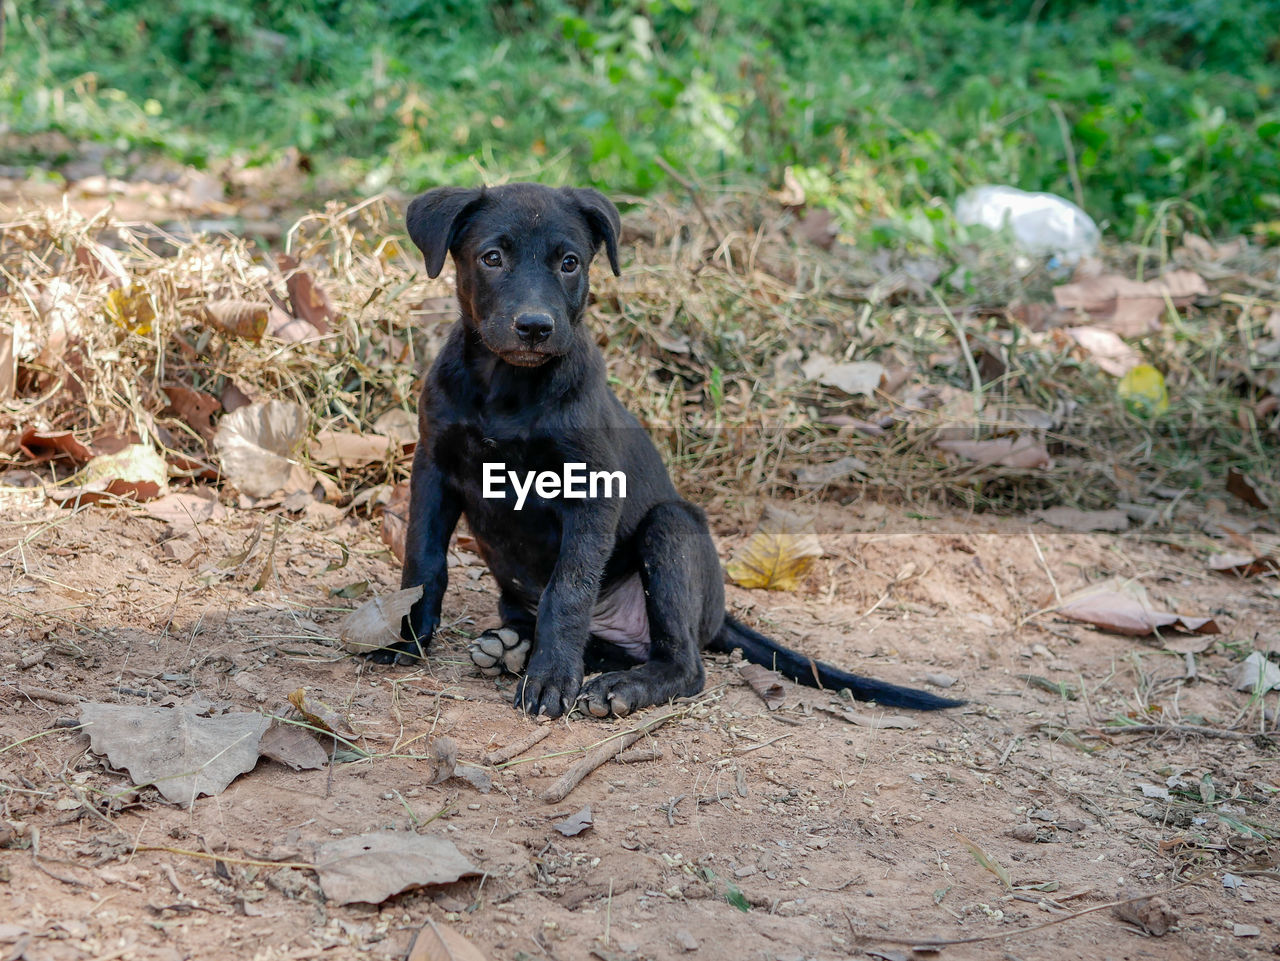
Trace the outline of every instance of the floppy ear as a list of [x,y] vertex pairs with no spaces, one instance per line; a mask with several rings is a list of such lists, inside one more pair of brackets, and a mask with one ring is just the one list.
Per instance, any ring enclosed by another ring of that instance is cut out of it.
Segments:
[[618,257],[618,239],[621,229],[620,215],[615,205],[599,191],[589,188],[564,188],[578,208],[591,230],[595,245],[604,244],[610,265],[615,275],[621,275]]
[[410,238],[423,254],[429,277],[434,278],[441,273],[446,256],[465,224],[466,219],[484,197],[484,188],[441,187],[430,190],[411,201],[407,209],[406,224]]

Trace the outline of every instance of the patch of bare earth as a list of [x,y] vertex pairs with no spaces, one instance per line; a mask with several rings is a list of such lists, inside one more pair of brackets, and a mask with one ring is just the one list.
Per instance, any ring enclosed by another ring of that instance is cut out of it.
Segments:
[[[1280,877],[1275,844],[1280,768],[1262,702],[1222,681],[1247,648],[1277,646],[1275,577],[1244,580],[1205,572],[1202,555],[1133,535],[1072,535],[966,515],[916,522],[874,504],[822,508],[818,523],[826,553],[799,593],[729,590],[730,609],[800,650],[870,675],[916,686],[952,677],[968,708],[914,717],[916,728],[850,724],[840,698],[787,685],[785,706],[771,713],[725,658],[710,661],[706,693],[637,745],[657,759],[603,764],[558,804],[538,797],[589,746],[644,719],[552,721],[548,737],[508,763],[490,766],[490,793],[455,778],[433,785],[428,740],[446,734],[472,764],[527,737],[538,724],[510,709],[508,684],[480,677],[465,654],[466,639],[495,611],[493,582],[472,553],[454,550],[444,632],[424,669],[375,667],[336,648],[339,621],[357,601],[398,587],[399,572],[369,520],[327,509],[278,519],[256,512],[234,510],[174,542],[170,526],[134,508],[65,510],[10,489],[0,516],[0,804],[0,959],[278,959],[403,957],[413,934],[429,920],[459,931],[491,959],[752,959],[912,957],[913,941],[989,939],[941,947],[943,958],[1236,958],[1280,950]],[[277,713],[299,686],[349,718],[370,758],[299,772],[265,759],[221,794],[180,809],[110,768],[74,724],[79,699],[138,705],[204,700]],[[402,894],[376,906],[326,903],[308,866],[318,844],[379,829],[447,836],[484,875]],[[1066,591],[1108,575],[1143,576],[1149,588],[1193,613],[1214,613],[1225,631],[1190,656],[1038,613]],[[1150,893],[1169,902],[1171,930],[1157,938],[1106,905]],[[751,531],[750,515],[720,510],[714,520],[725,558]],[[594,826],[568,838],[552,826],[588,804]],[[1174,730],[1122,734],[1107,725],[1119,718]],[[1184,731],[1193,724],[1226,733],[1213,739]]]

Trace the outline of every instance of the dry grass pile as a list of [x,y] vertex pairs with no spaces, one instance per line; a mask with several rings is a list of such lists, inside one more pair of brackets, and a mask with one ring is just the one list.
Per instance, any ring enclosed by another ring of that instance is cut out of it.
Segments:
[[[593,315],[618,391],[660,439],[682,484],[697,493],[836,494],[867,485],[920,505],[941,498],[981,508],[1017,509],[1064,502],[1090,508],[1155,498],[1167,490],[1223,493],[1233,472],[1247,477],[1261,504],[1280,502],[1273,466],[1280,437],[1280,255],[1240,243],[1218,247],[1192,237],[1172,250],[1114,251],[1109,266],[1129,279],[1189,269],[1206,282],[1191,294],[1168,293],[1140,331],[1119,329],[1092,305],[1090,314],[1053,307],[1052,278],[996,242],[926,255],[871,253],[836,241],[822,214],[783,207],[773,198],[738,192],[700,199],[692,209],[654,201],[627,215],[624,242],[632,257],[620,280],[598,273]],[[287,234],[285,255],[269,256],[246,241],[226,236],[173,237],[158,230],[51,211],[3,225],[0,247],[0,456],[11,467],[40,468],[60,480],[91,456],[141,442],[162,451],[176,475],[213,477],[221,465],[213,440],[220,416],[249,401],[281,399],[301,405],[310,442],[288,452],[315,469],[330,497],[344,499],[405,476],[417,379],[454,317],[450,272],[429,282],[391,204],[376,200],[307,216]],[[1162,391],[1118,393],[1118,372],[1141,361],[1163,373]],[[382,447],[357,444],[352,435],[391,439]],[[1096,263],[1083,273],[1110,276]]]

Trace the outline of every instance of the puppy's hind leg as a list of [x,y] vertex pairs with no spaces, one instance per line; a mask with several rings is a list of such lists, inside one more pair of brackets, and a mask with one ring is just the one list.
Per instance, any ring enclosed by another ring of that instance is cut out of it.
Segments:
[[655,506],[638,525],[636,540],[650,633],[649,660],[627,670],[608,672],[588,680],[579,697],[594,716],[625,715],[645,707],[698,693],[706,682],[700,652],[719,629],[725,605],[719,561],[702,513],[685,502],[670,502]]

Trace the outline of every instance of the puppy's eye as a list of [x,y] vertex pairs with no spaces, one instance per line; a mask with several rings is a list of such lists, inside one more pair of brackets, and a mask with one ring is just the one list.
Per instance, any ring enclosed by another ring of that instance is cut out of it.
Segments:
[[497,250],[490,250],[482,254],[480,260],[486,266],[493,268],[501,267],[503,262],[501,253]]
[[575,273],[578,269],[580,265],[579,258],[573,254],[568,254],[562,259],[561,269],[563,273],[570,274]]

